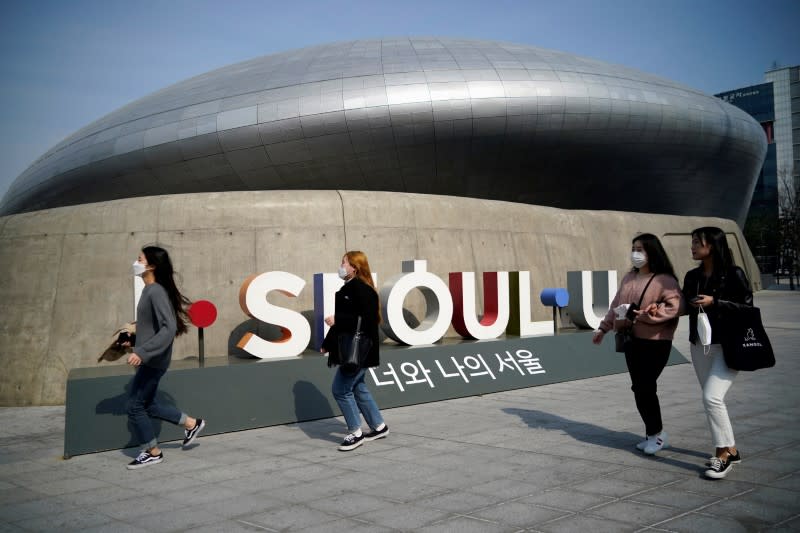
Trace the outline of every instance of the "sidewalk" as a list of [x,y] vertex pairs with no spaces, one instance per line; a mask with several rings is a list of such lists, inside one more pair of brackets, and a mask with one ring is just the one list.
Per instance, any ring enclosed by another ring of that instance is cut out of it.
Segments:
[[[779,361],[774,369],[740,374],[726,399],[743,459],[723,481],[705,480],[703,463],[712,449],[692,364],[669,366],[660,380],[662,411],[672,447],[651,458],[633,448],[643,430],[625,374],[387,410],[383,411],[392,434],[347,453],[336,451],[345,427],[340,418],[200,438],[196,447],[182,452],[179,443],[164,443],[164,463],[134,472],[124,469],[136,450],[128,449],[62,459],[64,407],[0,408],[0,531],[225,531],[451,531],[459,533],[505,531],[573,532],[628,531],[800,531],[800,356],[800,291],[763,291],[755,294]],[[688,319],[681,322],[675,346],[688,357]]]

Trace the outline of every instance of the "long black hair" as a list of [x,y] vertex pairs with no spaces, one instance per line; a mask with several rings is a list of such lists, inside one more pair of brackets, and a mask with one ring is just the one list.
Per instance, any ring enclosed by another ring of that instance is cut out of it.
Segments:
[[157,246],[147,246],[141,249],[149,265],[154,267],[153,271],[156,282],[160,284],[166,291],[176,315],[177,330],[176,335],[178,336],[188,331],[188,316],[185,307],[192,302],[180,293],[174,281],[174,270],[169,256],[166,250]]
[[[640,242],[647,256],[649,269],[654,274],[667,274],[677,280],[674,269],[668,256],[660,241],[655,235],[648,233],[644,233],[636,236],[632,239],[632,244],[636,242]],[[638,272],[638,268],[634,267],[633,270]]]
[[730,249],[727,240],[725,232],[721,229],[717,227],[703,227],[693,230],[691,236],[695,237],[703,243],[711,245],[711,253],[713,269],[711,274],[718,276],[725,275],[734,264]]

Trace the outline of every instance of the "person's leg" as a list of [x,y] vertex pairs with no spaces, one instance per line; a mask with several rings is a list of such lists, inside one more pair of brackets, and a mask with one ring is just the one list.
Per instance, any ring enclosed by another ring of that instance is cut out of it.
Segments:
[[[156,396],[148,406],[147,411],[150,417],[164,420],[176,425],[180,425],[186,428],[188,416],[173,405],[164,403],[160,403]],[[193,424],[188,427],[193,427]]]
[[[706,352],[706,348],[698,342],[697,344],[690,343],[690,351],[692,362],[701,390],[701,401],[705,384],[710,374],[712,360],[710,354]],[[706,411],[707,422],[708,424],[708,415]]]
[[741,456],[736,448],[734,435],[724,399],[738,372],[727,367],[722,350],[721,345],[713,344],[709,355],[711,362],[709,375],[703,388],[703,400],[715,448],[715,456],[710,459],[705,475],[710,478],[721,479],[727,476],[731,469],[732,465],[741,461]]
[[[205,422],[201,419],[197,419],[189,416],[181,411],[173,405],[158,402],[157,398],[154,398],[147,410],[150,417],[162,419],[177,425],[183,426],[185,435],[182,445],[185,448],[194,442],[194,441],[205,426]],[[160,452],[156,448],[155,453]]]
[[635,337],[625,350],[625,358],[631,381],[631,389],[634,394],[635,403],[640,416],[645,424],[646,436],[649,437],[655,434],[647,426],[647,421],[646,403],[644,397],[644,378],[645,354],[641,354],[641,345]]
[[632,384],[637,408],[645,424],[647,438],[636,446],[646,454],[652,455],[668,446],[667,434],[663,430],[660,406],[657,394],[657,380],[666,365],[670,353],[671,341],[667,340],[650,340],[634,338],[630,350],[626,351],[626,360],[631,374]]
[[360,431],[361,427],[361,416],[353,394],[353,390],[357,378],[363,376],[364,371],[363,369],[353,375],[347,375],[342,372],[341,368],[337,368],[332,385],[332,393],[344,417],[347,427],[349,433],[355,433]]
[[642,345],[642,360],[640,378],[640,389],[643,417],[648,435],[656,435],[662,432],[663,426],[659,399],[657,393],[657,381],[664,369],[669,358],[671,347],[671,341],[665,340],[643,340]]
[[359,409],[370,428],[376,430],[385,423],[378,407],[365,382],[366,370],[361,370],[359,377],[355,380],[353,390],[355,400]]
[[[720,457],[727,452],[736,456],[738,454],[734,443],[730,447],[719,445],[724,442],[735,442],[726,407],[723,415],[717,406],[720,402],[724,407],[724,397],[729,387],[733,379],[738,373],[727,368],[725,364],[720,345],[710,345],[708,354],[704,353],[703,345],[697,345],[690,345],[693,365],[703,392],[703,401],[709,426],[715,446],[715,456]],[[709,388],[709,382],[712,372],[712,366],[716,367],[719,374],[723,379],[715,378]],[[715,411],[714,422],[709,411],[709,406]],[[706,389],[710,390],[708,402],[706,402]],[[735,462],[739,462],[738,457]]]
[[155,436],[151,420],[148,415],[148,409],[155,397],[160,379],[164,375],[164,370],[154,369],[141,364],[137,369],[131,385],[131,389],[127,409],[129,420],[144,450],[150,450],[158,447],[158,442]]
[[[708,355],[710,359],[710,371],[703,388],[703,402],[711,430],[713,443],[718,452],[728,450],[735,454],[735,440],[730,420],[724,399],[738,372],[727,367],[724,360],[724,356],[720,345],[711,345],[711,350]],[[722,456],[719,452],[716,456]]]

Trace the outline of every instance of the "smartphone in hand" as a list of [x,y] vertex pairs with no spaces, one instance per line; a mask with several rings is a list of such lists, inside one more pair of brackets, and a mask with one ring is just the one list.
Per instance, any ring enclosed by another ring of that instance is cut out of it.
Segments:
[[636,318],[636,311],[640,309],[637,303],[631,303],[626,314],[626,318],[631,321],[634,321]]

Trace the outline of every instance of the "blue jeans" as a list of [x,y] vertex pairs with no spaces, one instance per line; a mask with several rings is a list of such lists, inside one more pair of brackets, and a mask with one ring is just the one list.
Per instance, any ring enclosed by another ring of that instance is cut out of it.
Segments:
[[352,375],[342,372],[340,366],[336,372],[332,385],[332,393],[345,419],[348,428],[348,432],[352,433],[361,428],[361,413],[369,426],[374,430],[384,422],[378,407],[364,381],[366,370],[362,368]]
[[138,368],[132,381],[130,395],[127,408],[129,420],[143,448],[148,450],[158,446],[158,441],[155,435],[151,417],[165,420],[177,425],[181,425],[185,423],[187,416],[172,405],[164,405],[156,402],[155,398],[160,380],[165,373],[167,369],[155,369],[142,364]]

